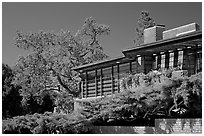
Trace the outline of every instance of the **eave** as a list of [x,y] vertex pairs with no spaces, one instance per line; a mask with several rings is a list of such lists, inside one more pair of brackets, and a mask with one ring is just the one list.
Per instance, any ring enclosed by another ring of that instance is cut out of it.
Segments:
[[196,31],[194,32],[176,37],[170,39],[160,40],[152,43],[144,44],[128,49],[122,51],[123,54],[127,57],[135,56],[140,55],[140,56],[144,55],[148,55],[150,54],[164,52],[168,50],[173,50],[181,48],[191,47],[193,48],[198,44],[202,43],[202,31]]
[[131,59],[124,56],[118,56],[120,57],[111,58],[104,60],[91,63],[87,64],[72,68],[72,70],[78,71],[81,72],[86,71],[90,71],[94,69],[104,68],[107,67],[117,65],[119,62],[120,64],[125,63],[131,61]]

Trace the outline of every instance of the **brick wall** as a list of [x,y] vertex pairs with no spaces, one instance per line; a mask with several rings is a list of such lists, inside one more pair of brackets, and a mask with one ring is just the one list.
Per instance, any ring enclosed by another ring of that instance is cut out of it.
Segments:
[[93,133],[98,134],[202,134],[202,119],[200,118],[196,118],[198,119],[156,119],[155,122],[155,127],[137,126],[95,126],[94,129]]

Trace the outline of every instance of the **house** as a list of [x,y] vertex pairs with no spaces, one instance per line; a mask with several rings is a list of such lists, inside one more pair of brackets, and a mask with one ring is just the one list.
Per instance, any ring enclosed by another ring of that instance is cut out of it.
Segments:
[[161,68],[180,67],[180,69],[188,71],[189,76],[198,72],[202,71],[202,32],[199,28],[198,24],[194,23],[190,24],[168,30],[165,30],[165,25],[159,25],[145,29],[144,32],[144,44],[139,45],[129,49],[123,50],[122,52],[124,56],[109,59],[88,64],[79,66],[72,69],[81,73],[82,80],[80,84],[80,88],[82,93],[81,97],[83,99],[99,97],[106,95],[110,95],[120,91],[120,87],[119,80],[123,73],[148,73],[149,71]]

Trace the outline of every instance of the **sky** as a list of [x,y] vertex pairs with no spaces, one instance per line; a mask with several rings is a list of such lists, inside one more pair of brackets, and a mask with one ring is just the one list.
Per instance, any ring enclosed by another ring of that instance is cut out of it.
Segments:
[[202,2],[170,2],[172,3],[164,2],[152,2],[127,2],[129,3],[123,2],[122,3],[116,2],[111,3],[109,2],[97,2],[93,3],[87,2],[81,3],[83,2],[72,3],[74,2],[59,3],[55,2],[55,3],[22,3],[3,2],[2,7],[2,62],[7,64],[10,66],[14,66],[16,63],[19,55],[25,55],[29,52],[24,51],[26,50],[19,49],[14,45],[15,41],[16,31],[20,30],[25,33],[30,33],[39,32],[40,30],[47,31],[51,31],[58,32],[61,30],[68,30],[72,32],[72,33],[76,33],[78,29],[80,29],[84,22],[87,17],[91,17],[95,18],[98,24],[104,24],[109,25],[111,30],[110,35],[100,38],[100,42],[103,48],[105,53],[111,57],[123,56],[122,55],[121,51],[125,49],[133,47],[133,41],[136,35],[135,30],[137,24],[137,20],[142,10],[146,10],[150,12],[150,16],[154,19],[157,24],[166,24],[166,30],[187,24],[194,22],[199,24],[202,29]]

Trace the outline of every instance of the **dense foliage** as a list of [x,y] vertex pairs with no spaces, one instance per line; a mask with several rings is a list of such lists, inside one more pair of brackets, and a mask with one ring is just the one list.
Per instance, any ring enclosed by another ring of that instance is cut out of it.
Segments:
[[15,116],[28,114],[41,113],[45,113],[43,112],[48,111],[52,112],[54,108],[55,104],[55,101],[52,93],[48,92],[43,92],[39,95],[41,96],[31,96],[33,95],[28,96],[26,102],[22,95],[23,95],[21,91],[21,86],[17,85],[14,85],[13,82],[15,73],[14,70],[7,65],[3,63],[2,66],[2,114],[3,119]]
[[20,87],[19,86],[15,86],[12,84],[14,73],[14,71],[7,65],[3,63],[2,66],[2,117],[5,118],[20,115],[22,111],[21,103],[21,99],[22,99],[19,92]]
[[6,120],[3,121],[2,131],[3,133],[22,134],[27,134],[31,133],[38,134],[47,134],[60,133],[58,134],[67,133],[71,133],[69,134],[76,133],[89,133],[91,129],[91,124],[89,124],[89,122],[85,120],[84,119],[82,123],[82,118],[76,114],[69,115],[55,114],[47,112],[43,114],[38,114],[36,113],[32,115],[20,116],[19,116]]
[[199,73],[190,77],[184,76],[177,76],[171,77],[173,71],[165,70],[167,71],[154,71],[147,74],[136,74],[134,75],[130,74],[121,79],[121,92],[112,96],[109,96],[87,102],[84,102],[82,108],[73,113],[63,114],[57,114],[49,113],[29,115],[17,117],[7,120],[3,120],[3,133],[92,133],[93,126],[102,125],[109,125],[144,126],[154,126],[154,119],[159,118],[200,118],[202,115],[202,73]]
[[[147,125],[154,125],[153,119],[158,118],[193,118],[197,118],[202,116],[202,73],[199,73],[190,77],[185,76],[175,77],[166,77],[170,75],[169,71],[161,72],[151,72],[146,75],[144,74],[127,75],[125,78],[121,79],[121,88],[122,92],[118,94],[89,102],[86,103],[85,108],[83,114],[88,118],[96,118],[99,122],[99,124],[103,123],[107,125],[108,124],[118,124],[120,121],[122,125],[127,124],[134,125],[141,125],[137,123],[142,121],[143,126],[147,121]],[[133,124],[129,123],[132,122]]]

